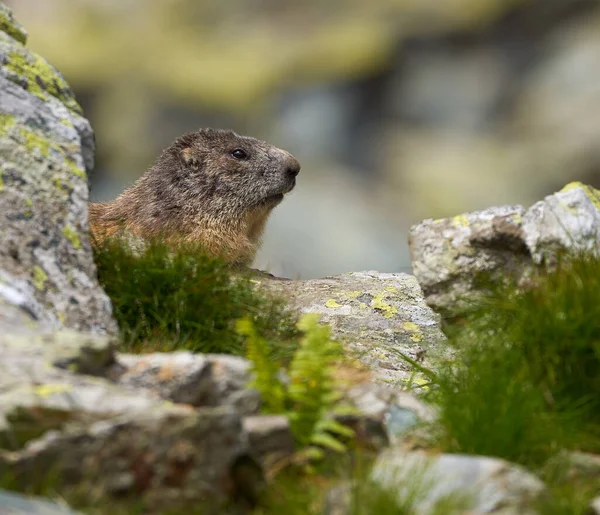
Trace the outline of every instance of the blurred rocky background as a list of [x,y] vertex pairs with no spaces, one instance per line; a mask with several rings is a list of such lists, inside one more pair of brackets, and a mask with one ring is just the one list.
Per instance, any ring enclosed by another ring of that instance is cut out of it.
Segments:
[[7,2],[30,33],[29,44],[65,74],[97,133],[97,161],[92,183],[92,199],[110,199],[139,176],[178,134],[204,126],[224,127],[261,138],[294,153],[303,164],[297,189],[273,214],[257,265],[282,276],[307,278],[353,270],[409,271],[407,236],[409,226],[424,218],[436,218],[501,204],[530,204],[575,179],[600,188],[600,1],[590,0],[232,0],[15,0]]

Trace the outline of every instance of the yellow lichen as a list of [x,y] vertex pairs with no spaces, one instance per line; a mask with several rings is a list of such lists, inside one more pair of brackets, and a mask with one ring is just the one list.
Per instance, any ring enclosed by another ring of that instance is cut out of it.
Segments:
[[81,247],[81,243],[79,237],[76,232],[73,228],[69,226],[65,226],[62,230],[63,235],[67,238],[76,249],[78,249]]
[[34,287],[38,290],[43,290],[48,280],[48,276],[47,275],[42,268],[38,266],[33,266],[33,283]]
[[366,303],[362,303],[362,301],[359,305],[360,308],[362,309],[366,309],[368,307]]
[[39,396],[43,398],[49,397],[54,394],[59,394],[67,392],[72,390],[72,386],[68,384],[45,384],[34,387],[34,393]]
[[325,304],[326,307],[331,308],[338,308],[343,307],[342,305],[338,303],[335,299],[331,298],[332,299],[327,300]]
[[415,323],[408,321],[409,322],[404,322],[402,325],[403,328],[408,331],[413,332],[419,331],[419,327]]
[[600,210],[600,191],[588,185],[586,185],[578,181],[568,183],[559,191],[564,192],[579,188],[583,190],[588,197],[596,208],[596,209]]
[[410,338],[411,340],[416,343],[421,342],[423,339],[423,334],[419,332],[417,332],[412,334],[411,333]]
[[387,292],[383,292],[375,296],[374,297],[371,302],[371,307],[381,312],[385,318],[391,318],[398,313],[397,308],[385,302],[384,299],[386,298]]
[[464,215],[458,215],[453,218],[452,225],[456,227],[468,227],[470,224],[468,218]]
[[361,295],[362,292],[360,291],[348,291],[350,292],[346,292],[346,296],[350,298],[356,298]]
[[396,287],[392,286],[388,286],[387,288],[386,286],[386,291],[391,293],[395,293],[399,290]]

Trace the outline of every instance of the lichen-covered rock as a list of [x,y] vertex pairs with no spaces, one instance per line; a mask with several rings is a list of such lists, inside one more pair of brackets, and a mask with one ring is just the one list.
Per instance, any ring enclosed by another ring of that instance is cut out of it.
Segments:
[[539,479],[520,467],[500,459],[486,457],[446,454],[434,456],[419,452],[403,452],[397,449],[388,449],[379,456],[372,471],[372,478],[384,488],[396,494],[399,501],[405,500],[414,496],[412,507],[416,515],[427,515],[433,513],[435,505],[445,499],[455,499],[460,508],[457,512],[472,515],[482,515],[492,513],[500,515],[534,515],[533,503],[545,490],[545,486]]
[[441,349],[435,344],[446,339],[440,328],[440,317],[426,305],[421,289],[414,276],[398,273],[382,273],[369,271],[347,273],[338,276],[301,281],[271,280],[265,278],[260,281],[289,299],[291,305],[305,313],[317,313],[321,315],[321,322],[330,324],[334,337],[343,341],[361,361],[371,367],[379,380],[397,385],[409,380],[411,368],[397,352],[403,353],[418,361],[434,356]]
[[597,252],[600,248],[600,192],[580,183],[570,183],[560,191],[535,204],[527,210],[520,206],[503,206],[457,216],[453,218],[436,220],[428,219],[412,227],[410,233],[410,246],[413,263],[413,271],[423,290],[428,304],[438,311],[447,314],[457,313],[466,310],[482,291],[482,284],[490,278],[511,275],[517,280],[527,277],[533,266],[543,262],[551,264],[560,252],[585,250]]
[[[244,415],[257,412],[259,404],[258,393],[244,388],[250,376],[247,360],[230,356],[196,356],[184,353],[131,357],[115,354],[109,336],[63,330],[45,333],[0,334],[0,478],[8,474],[24,487],[51,474],[61,492],[74,488],[84,491],[90,502],[105,497],[147,503],[147,513],[184,506],[188,503],[219,503],[228,499],[252,501],[262,481],[262,462],[272,457],[288,455],[294,447],[288,425],[256,415],[242,423]],[[79,374],[92,371],[96,376]]]
[[0,3],[0,298],[6,303],[20,307],[34,319],[51,327],[67,327],[98,332],[113,332],[116,327],[111,315],[110,301],[98,285],[88,234],[87,215],[88,187],[86,173],[92,171],[94,155],[94,139],[92,131],[63,76],[41,57],[25,48],[25,34],[4,5]]
[[527,246],[535,263],[552,262],[556,257],[557,253],[566,250],[581,250],[591,252],[600,252],[600,191],[586,185],[575,182],[567,185],[560,191],[533,205],[523,217],[523,232]]

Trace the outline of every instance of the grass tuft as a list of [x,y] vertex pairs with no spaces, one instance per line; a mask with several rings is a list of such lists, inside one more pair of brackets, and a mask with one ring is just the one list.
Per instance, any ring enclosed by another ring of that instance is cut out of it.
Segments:
[[248,273],[233,275],[229,266],[223,260],[207,255],[197,244],[186,244],[173,248],[157,239],[136,250],[117,239],[112,239],[94,249],[99,281],[112,301],[114,315],[118,322],[121,334],[121,351],[142,352],[184,350],[244,355],[243,337],[236,332],[235,321],[245,316],[252,321],[257,332],[274,344],[270,347],[274,357],[286,359],[293,350],[298,333],[295,315],[285,306],[284,301],[257,290]]

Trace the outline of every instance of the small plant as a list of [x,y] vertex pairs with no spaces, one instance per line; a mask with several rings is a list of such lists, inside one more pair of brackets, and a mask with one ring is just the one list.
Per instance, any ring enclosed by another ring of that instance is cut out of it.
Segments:
[[215,352],[243,354],[243,341],[235,329],[235,321],[244,316],[251,319],[258,332],[270,341],[277,343],[270,346],[274,357],[283,358],[290,355],[298,332],[295,326],[295,316],[285,307],[284,302],[259,291],[248,276],[241,273],[233,276],[229,266],[221,260],[208,255],[196,244],[186,244],[173,248],[157,239],[135,250],[117,238],[96,247],[95,254],[99,280],[112,301],[114,314],[120,328],[123,351],[166,351],[185,349],[197,352]]
[[309,457],[318,459],[323,456],[322,448],[342,452],[347,449],[340,439],[353,436],[353,431],[332,418],[331,414],[340,398],[333,374],[335,362],[341,357],[342,351],[340,344],[330,338],[329,327],[318,324],[318,315],[304,315],[298,323],[298,329],[304,333],[288,367],[289,382],[284,382],[281,377],[279,364],[270,360],[271,351],[266,341],[258,335],[251,322],[246,319],[238,322],[238,331],[247,337],[247,358],[252,361],[255,378],[250,385],[261,393],[264,411],[271,413],[284,413],[289,417],[292,430],[297,441]]

